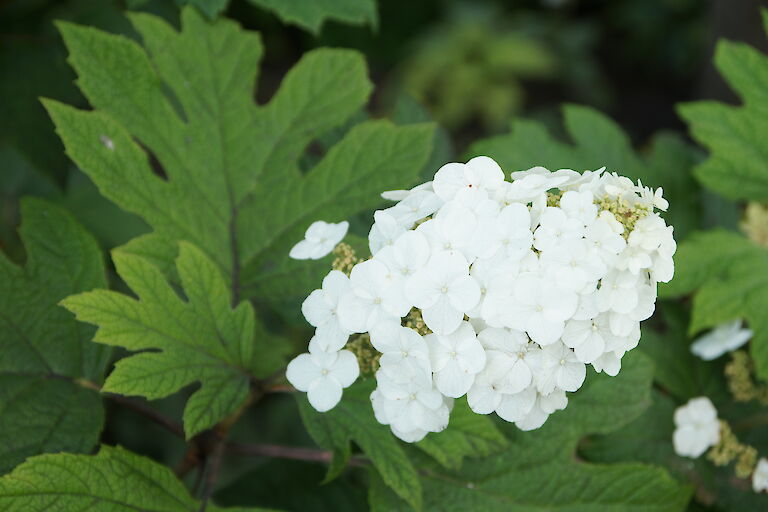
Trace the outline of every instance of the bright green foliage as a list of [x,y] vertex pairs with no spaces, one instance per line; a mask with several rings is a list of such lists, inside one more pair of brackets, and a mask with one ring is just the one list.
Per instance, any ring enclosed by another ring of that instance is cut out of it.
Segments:
[[[397,127],[386,121],[369,121],[352,128],[314,168],[303,174],[297,163],[310,141],[342,123],[365,104],[371,88],[361,56],[353,51],[324,49],[309,52],[287,75],[279,91],[266,106],[257,106],[252,100],[257,64],[263,50],[257,34],[244,31],[227,19],[208,24],[192,7],[182,12],[182,32],[177,32],[158,18],[148,15],[131,15],[132,22],[142,36],[147,50],[127,38],[62,23],[62,33],[79,78],[78,84],[96,111],[80,111],[51,101],[46,104],[71,158],[92,178],[102,193],[120,206],[143,217],[155,232],[132,242],[128,250],[146,256],[167,271],[179,240],[188,240],[204,251],[221,269],[234,294],[250,296],[271,266],[285,259],[291,246],[302,238],[304,230],[314,220],[338,221],[380,204],[379,192],[411,183],[430,154],[433,129],[429,124]],[[163,178],[152,171],[146,147],[163,169]]]
[[63,305],[76,314],[78,319],[99,326],[93,341],[143,352],[119,361],[105,383],[104,391],[155,399],[165,397],[197,381],[202,385],[190,398],[184,412],[185,431],[188,437],[210,427],[239,408],[248,396],[250,376],[258,370],[254,348],[254,333],[262,330],[256,326],[252,305],[245,301],[231,308],[228,288],[215,264],[191,244],[182,243],[176,266],[187,301],[183,300],[166,280],[159,269],[140,257],[115,251],[112,255],[119,275],[138,296],[138,300],[114,291],[98,290],[72,296],[63,301]]
[[25,199],[21,206],[23,219],[20,234],[27,253],[25,266],[21,267],[0,254],[0,440],[0,472],[9,469],[28,456],[43,452],[63,450],[87,451],[97,442],[103,421],[103,409],[97,394],[76,384],[77,378],[100,382],[110,354],[108,348],[89,343],[93,330],[77,321],[56,303],[70,294],[105,286],[105,268],[96,242],[68,213],[43,200]]
[[[681,105],[678,112],[689,123],[692,136],[710,151],[710,157],[696,169],[696,175],[705,186],[731,199],[768,199],[768,95],[768,57],[749,45],[722,40],[718,45],[715,57],[715,65],[725,79],[743,100],[743,105],[735,106],[713,101],[704,101]],[[768,30],[768,9],[762,13]]]
[[370,24],[375,29],[378,23],[376,0],[248,0],[253,4],[272,11],[282,20],[287,23],[293,24],[317,34],[326,20],[333,20],[356,25]]
[[[509,425],[510,443],[507,449],[484,459],[467,460],[460,471],[447,471],[433,465],[421,469],[424,492],[424,510],[446,512],[471,510],[496,511],[522,510],[581,511],[587,512],[644,510],[656,512],[685,510],[691,490],[674,481],[664,470],[637,464],[595,465],[574,460],[574,452],[580,439],[587,433],[606,433],[620,428],[639,415],[650,403],[649,393],[652,376],[652,365],[643,355],[635,352],[623,359],[624,367],[617,377],[611,378],[604,375],[589,375],[585,386],[571,397],[567,409],[554,414],[540,430],[522,433]],[[369,495],[374,511],[409,510],[406,506],[375,479]]]
[[765,313],[768,308],[768,252],[738,233],[718,230],[696,233],[680,246],[675,258],[677,275],[670,284],[660,289],[660,293],[666,297],[682,295],[695,290],[689,333],[693,334],[735,319],[743,318],[747,320],[755,334],[750,346],[757,373],[763,379],[768,379],[768,319]]
[[431,434],[415,445],[432,456],[442,465],[449,469],[460,469],[464,457],[487,456],[502,450],[507,446],[507,441],[503,434],[497,429],[490,417],[473,413],[464,398],[455,403],[450,416],[450,428],[439,433]]
[[[0,479],[0,509],[7,512],[50,512],[54,510],[64,512],[82,511],[87,509],[102,512],[144,511],[161,512],[196,512],[201,509],[199,502],[191,497],[185,487],[168,468],[118,447],[103,446],[96,456],[61,454],[34,457]],[[234,512],[259,512],[265,509],[224,509],[209,505],[206,510],[213,512],[225,511]]]
[[333,409],[325,413],[319,413],[312,408],[304,396],[299,397],[300,412],[305,425],[312,438],[319,446],[333,451],[334,457],[327,479],[334,477],[344,468],[351,454],[351,441],[359,446],[372,463],[385,483],[417,510],[421,507],[422,496],[421,485],[416,470],[399,444],[392,435],[387,427],[378,423],[374,416],[369,397],[374,387],[372,379],[359,382],[344,391],[343,400]]
[[567,105],[562,109],[565,128],[573,143],[559,141],[540,123],[534,121],[516,120],[512,123],[511,133],[489,138],[473,144],[468,151],[470,156],[486,155],[496,159],[506,172],[522,170],[535,166],[543,166],[552,170],[567,168],[579,171],[597,169],[604,166],[610,171],[635,179],[641,179],[645,185],[655,188],[663,187],[665,196],[674,198],[665,217],[667,223],[675,227],[675,237],[680,239],[697,226],[701,215],[699,198],[689,170],[697,158],[696,152],[678,137],[670,134],[661,134],[653,137],[648,154],[640,155],[633,150],[630,140],[617,124],[602,114],[588,107]]

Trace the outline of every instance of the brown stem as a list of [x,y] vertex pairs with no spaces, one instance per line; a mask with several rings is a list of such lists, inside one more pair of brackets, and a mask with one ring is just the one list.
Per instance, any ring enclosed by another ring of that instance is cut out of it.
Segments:
[[114,402],[124,406],[138,413],[159,425],[179,437],[185,438],[184,431],[182,425],[166,417],[150,407],[134,400],[121,395],[107,393],[103,393],[103,396]]
[[206,457],[206,473],[199,512],[205,512],[216,483],[220,469],[226,443],[226,438],[231,428],[248,408],[263,395],[263,391],[259,390],[253,390],[238,410],[218,424],[214,430],[214,441],[213,446]]
[[[302,447],[297,447],[267,444],[256,444],[226,443],[226,452],[239,455],[258,456],[307,461],[320,462],[329,464],[333,457],[332,452]],[[367,459],[360,457],[352,457],[349,461],[349,466],[361,467],[370,464]]]

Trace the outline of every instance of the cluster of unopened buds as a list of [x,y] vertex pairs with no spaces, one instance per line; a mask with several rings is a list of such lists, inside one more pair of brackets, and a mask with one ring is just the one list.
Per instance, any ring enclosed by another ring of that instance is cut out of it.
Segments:
[[[396,201],[395,206],[377,212],[368,238],[372,258],[355,263],[348,275],[335,269],[324,278],[321,289],[313,291],[301,306],[307,321],[317,329],[308,350],[290,363],[286,377],[298,390],[307,392],[311,405],[324,412],[338,404],[344,387],[350,386],[360,374],[360,352],[349,349],[370,340],[377,387],[370,397],[376,418],[402,440],[413,442],[447,427],[453,400],[465,396],[470,408],[478,414],[495,414],[527,431],[542,426],[550,414],[567,406],[566,392],[576,392],[585,380],[587,365],[613,376],[619,372],[622,356],[640,342],[640,322],[653,315],[657,283],[672,279],[675,244],[671,227],[654,211],[668,208],[660,189],[655,191],[603,169],[581,173],[565,169],[553,172],[541,167],[513,173],[509,182],[498,164],[489,157],[476,157],[465,163],[448,163],[439,169],[432,180],[407,191],[384,192],[383,198]],[[328,239],[315,229],[315,243],[328,245]]]

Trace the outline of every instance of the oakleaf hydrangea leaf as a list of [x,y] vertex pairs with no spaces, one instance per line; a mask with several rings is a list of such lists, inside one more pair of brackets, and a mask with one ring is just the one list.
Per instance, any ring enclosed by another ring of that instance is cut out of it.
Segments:
[[0,440],[0,472],[7,470],[31,455],[52,451],[88,451],[96,443],[103,424],[103,408],[98,394],[77,384],[77,380],[100,381],[109,359],[110,348],[90,343],[93,329],[75,321],[71,315],[57,305],[58,301],[71,294],[106,286],[104,263],[96,242],[67,212],[42,200],[24,199],[21,204],[22,223],[20,234],[26,250],[26,264],[22,267],[12,262],[4,255],[0,255]]
[[378,14],[375,0],[248,0],[253,4],[273,12],[286,23],[293,24],[317,34],[326,20],[333,20],[356,25],[369,24],[375,29],[378,23]]
[[[98,454],[94,456],[63,454],[53,454],[37,456],[20,465],[11,473],[0,478],[0,509],[7,512],[47,512],[54,511],[97,510],[101,512],[147,511],[160,512],[196,512],[200,510],[200,503],[190,495],[183,483],[176,478],[170,469],[147,458],[134,454],[119,447],[102,446]],[[251,508],[226,509],[210,505],[205,509],[212,512],[267,512],[263,509]]]
[[193,245],[183,242],[176,263],[186,300],[182,299],[157,267],[141,257],[114,251],[113,258],[118,273],[137,296],[138,300],[115,291],[99,290],[72,296],[63,301],[63,305],[77,315],[78,320],[99,326],[93,341],[142,352],[119,361],[105,383],[103,390],[128,395],[138,395],[153,399],[165,397],[197,381],[202,385],[188,400],[184,413],[185,432],[188,438],[209,427],[240,408],[248,395],[250,376],[258,371],[254,350],[255,319],[252,306],[247,301],[231,308],[228,288],[217,266]]
[[660,289],[661,295],[669,297],[694,292],[689,334],[695,334],[703,330],[740,318],[746,319],[755,334],[749,345],[757,374],[763,379],[768,379],[768,321],[764,312],[768,309],[768,251],[738,233],[722,230],[694,233],[681,245],[675,260],[680,273],[668,286]]
[[[713,101],[700,101],[679,106],[680,115],[689,123],[691,135],[710,151],[710,157],[696,169],[696,175],[704,185],[730,199],[765,199],[768,195],[768,146],[765,142],[768,136],[768,56],[746,44],[723,40],[718,43],[715,56],[715,65],[728,83],[743,100],[743,105],[735,106]],[[768,11],[763,11],[763,16],[768,32]]]
[[144,255],[165,270],[169,269],[179,240],[192,242],[219,266],[235,296],[256,294],[263,275],[286,255],[314,220],[337,222],[380,204],[380,191],[410,185],[430,154],[434,127],[423,124],[398,127],[384,120],[368,121],[355,126],[309,170],[300,169],[299,161],[312,141],[344,123],[364,106],[371,90],[363,58],[353,50],[319,49],[307,53],[284,79],[281,87],[267,105],[257,105],[253,100],[257,64],[263,52],[258,34],[242,30],[235,22],[222,19],[209,24],[194,8],[182,11],[182,30],[178,32],[156,16],[133,14],[130,19],[143,39],[143,47],[127,38],[65,23],[59,24],[81,89],[95,110],[81,111],[50,101],[45,102],[69,155],[93,180],[104,195],[124,209],[143,217],[155,231],[130,243],[126,251]]
[[698,158],[697,152],[675,135],[662,133],[652,139],[648,153],[640,154],[633,150],[631,142],[620,126],[606,116],[589,107],[566,105],[563,109],[564,127],[572,143],[562,141],[553,136],[541,122],[515,119],[511,125],[511,132],[479,141],[472,145],[468,152],[471,156],[486,155],[495,159],[503,169],[510,171],[527,169],[537,165],[551,169],[569,168],[579,171],[596,169],[605,166],[609,172],[616,172],[634,180],[641,179],[646,186],[663,187],[665,197],[674,197],[675,201],[664,216],[668,223],[675,227],[675,237],[679,239],[696,227],[701,216],[701,205],[690,170]]
[[[652,366],[648,358],[634,351],[622,361],[624,367],[618,376],[590,375],[584,387],[571,398],[572,403],[564,410],[555,413],[541,429],[529,432],[521,432],[509,427],[510,442],[508,448],[484,459],[466,459],[460,471],[448,471],[436,465],[424,465],[420,470],[424,494],[424,510],[446,512],[472,510],[495,511],[521,510],[586,511],[594,512],[643,510],[656,512],[685,510],[690,496],[690,489],[677,483],[665,470],[646,465],[632,464],[597,465],[574,460],[574,452],[580,439],[587,433],[606,433],[618,429],[640,415],[649,406],[652,375]],[[369,496],[373,511],[410,510],[375,478]]]
[[374,386],[372,380],[360,381],[345,391],[342,401],[333,409],[325,413],[319,413],[310,406],[304,395],[298,397],[302,419],[307,430],[318,445],[334,452],[334,461],[330,469],[329,478],[343,469],[351,452],[350,442],[359,446],[371,461],[385,483],[398,495],[416,509],[421,507],[421,486],[417,472],[402,448],[391,434],[388,428],[378,423],[374,417],[369,398]]
[[473,413],[464,399],[456,402],[451,413],[450,422],[450,428],[446,429],[441,432],[429,435],[415,445],[432,456],[442,465],[450,469],[459,469],[465,457],[471,457],[488,456],[504,449],[507,445],[507,441],[503,434],[499,431],[490,417]]

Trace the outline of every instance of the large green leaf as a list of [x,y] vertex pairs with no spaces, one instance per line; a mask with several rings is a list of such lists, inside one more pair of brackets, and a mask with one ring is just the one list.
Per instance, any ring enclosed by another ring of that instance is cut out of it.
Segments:
[[[645,356],[636,352],[625,357],[622,372],[615,378],[593,374],[589,376],[583,389],[573,395],[567,408],[553,415],[541,429],[530,432],[520,432],[509,426],[510,443],[508,448],[491,457],[466,461],[460,471],[448,471],[436,465],[424,465],[421,470],[424,493],[424,509],[445,512],[472,510],[495,511],[582,511],[586,512],[643,510],[648,511],[683,511],[690,497],[690,489],[675,482],[663,469],[637,464],[596,465],[577,461],[574,456],[577,443],[587,433],[607,433],[620,428],[642,413],[650,403],[649,395],[652,376],[652,365]],[[374,479],[370,499],[374,510],[408,510],[407,506]]]
[[[679,107],[680,115],[688,122],[692,136],[710,151],[710,157],[696,169],[696,175],[704,185],[731,199],[768,199],[768,109],[768,57],[756,49],[746,44],[727,41],[719,41],[715,56],[715,65],[725,79],[743,100],[743,105],[735,106],[713,101],[706,101],[684,104]],[[763,16],[768,33],[768,10],[763,10]]]
[[118,273],[138,297],[138,300],[114,291],[98,290],[72,296],[63,301],[63,305],[76,314],[78,319],[99,326],[93,341],[142,352],[119,361],[102,388],[106,391],[155,399],[170,395],[195,382],[200,382],[201,386],[188,400],[184,413],[184,424],[187,438],[210,427],[239,408],[246,401],[251,376],[258,373],[260,355],[254,352],[254,333],[264,334],[256,323],[252,306],[247,301],[231,308],[228,288],[216,265],[198,249],[183,241],[177,263],[177,268],[187,301],[183,300],[167,281],[159,269],[141,257],[116,251],[112,254]]
[[317,34],[326,20],[332,20],[357,25],[368,24],[375,28],[378,23],[378,14],[375,0],[248,0],[253,4],[272,11],[284,22],[296,25]]
[[88,451],[96,443],[103,424],[103,410],[98,394],[77,384],[77,379],[100,381],[111,353],[109,348],[89,343],[93,330],[79,323],[56,303],[66,296],[106,285],[103,260],[95,240],[65,211],[43,200],[25,199],[21,206],[23,223],[19,231],[27,253],[25,267],[17,266],[4,255],[0,255],[0,440],[0,472],[7,470],[31,455],[44,452],[65,450]]
[[134,14],[131,19],[144,41],[145,48],[126,38],[68,24],[60,27],[78,77],[79,86],[96,110],[84,112],[53,102],[45,102],[70,157],[96,182],[100,192],[126,210],[143,217],[155,232],[131,242],[129,250],[147,256],[167,271],[180,239],[194,243],[220,267],[235,296],[255,294],[262,278],[277,263],[285,259],[290,247],[301,238],[306,227],[315,220],[338,221],[380,204],[380,191],[410,185],[431,153],[432,125],[395,126],[386,121],[368,121],[354,127],[309,172],[303,173],[297,164],[311,141],[344,122],[365,104],[371,89],[362,57],[354,51],[324,48],[307,53],[288,74],[279,90],[267,105],[257,106],[252,99],[257,65],[263,50],[258,36],[225,19],[209,24],[191,7],[182,12],[182,32],[177,32],[157,17]]
[[667,286],[659,290],[665,296],[675,296],[695,291],[689,333],[694,334],[730,321],[742,318],[747,320],[755,334],[750,344],[750,349],[757,373],[763,379],[768,379],[768,319],[764,313],[768,308],[768,251],[738,233],[716,230],[707,232],[697,233],[681,245],[675,259],[678,276]]
[[[37,456],[20,465],[11,473],[0,478],[0,509],[7,512],[48,512],[52,511],[71,512],[96,509],[100,512],[148,511],[155,512],[199,512],[201,503],[191,497],[185,487],[168,468],[118,447],[103,446],[96,456],[61,454]],[[212,512],[222,511],[237,512],[259,512],[265,509],[248,508],[224,509],[209,505],[205,510]]]
[[514,120],[511,126],[511,133],[493,137],[477,142],[470,147],[468,152],[471,156],[486,155],[496,159],[505,171],[516,171],[539,165],[552,169],[566,168],[581,171],[606,166],[607,170],[635,179],[641,179],[646,186],[663,187],[665,197],[671,198],[669,210],[665,217],[668,223],[674,226],[676,238],[681,238],[698,226],[701,215],[701,203],[696,185],[689,171],[698,158],[696,151],[673,134],[659,134],[651,140],[649,151],[644,154],[635,153],[628,137],[617,124],[602,114],[590,108],[567,104],[563,109],[564,126],[573,143],[563,142],[554,137],[541,123],[523,120]]

